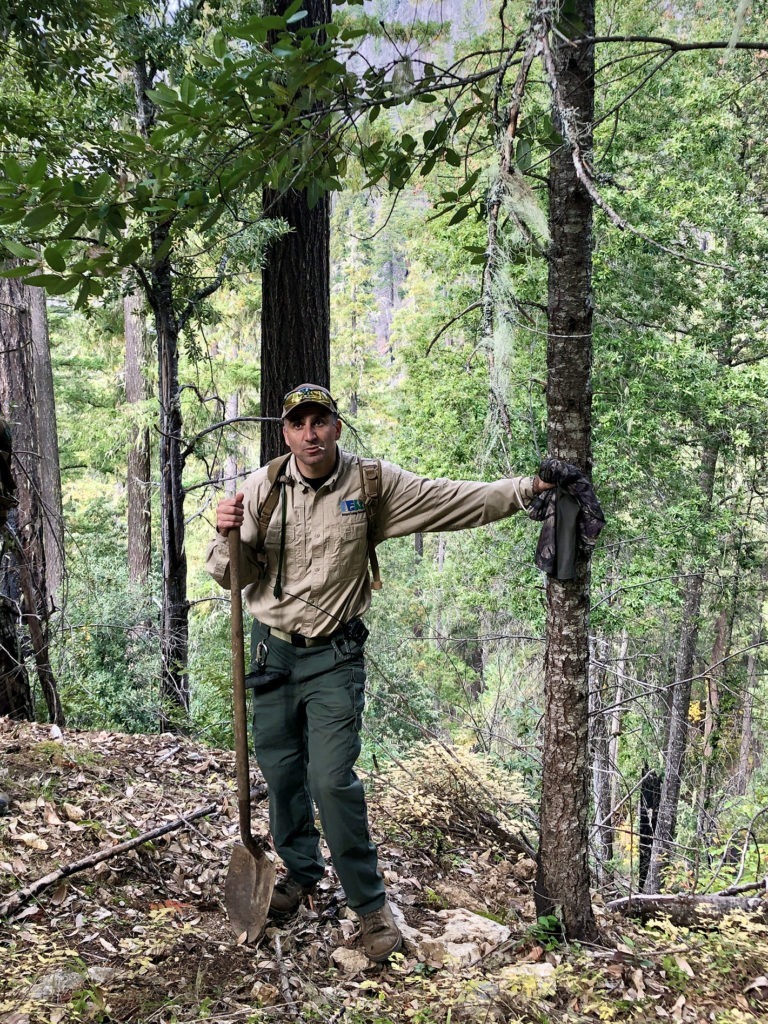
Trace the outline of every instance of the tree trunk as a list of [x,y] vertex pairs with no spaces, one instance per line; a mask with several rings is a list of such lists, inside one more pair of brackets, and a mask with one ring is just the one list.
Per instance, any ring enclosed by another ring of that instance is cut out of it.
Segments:
[[[18,508],[8,517],[15,539],[12,558],[17,579],[9,596],[20,595],[23,625],[28,628],[41,689],[47,706],[49,721],[59,725],[64,725],[64,717],[53,672],[50,664],[49,635],[50,602],[47,588],[46,557],[44,541],[44,511],[41,503],[42,487],[40,467],[48,452],[41,448],[36,414],[38,405],[34,374],[35,364],[32,337],[32,289],[20,279],[0,278],[0,408],[5,409],[14,440],[15,462],[21,469],[15,474],[18,488]],[[46,444],[57,443],[55,438],[45,437]]]
[[59,460],[58,435],[47,314],[46,294],[44,289],[31,287],[29,291],[31,306],[31,322],[38,442],[41,455],[40,468],[41,499],[43,514],[43,542],[45,547],[46,585],[51,608],[55,607],[64,574],[64,536],[61,479]]
[[[688,724],[696,648],[698,637],[704,577],[703,571],[689,574],[685,582],[681,628],[671,706],[669,734],[666,748],[664,778],[648,874],[643,890],[650,894],[660,892],[663,869],[672,853],[688,736]],[[718,452],[717,446],[704,450],[700,475],[700,487],[702,494],[702,514],[706,515],[711,505]]]
[[18,628],[20,624],[18,604],[3,593],[0,597],[0,716],[6,716],[18,720],[34,720],[34,711],[28,675],[19,646]]
[[[588,852],[589,777],[588,745],[589,605],[590,566],[588,558],[578,557],[575,579],[564,582],[548,579],[540,852],[535,892],[537,915],[559,914],[567,938],[593,941],[598,935],[591,903]],[[591,471],[592,257],[592,201],[577,177],[572,150],[567,144],[556,148],[550,160],[549,181],[548,381],[547,396],[549,455],[577,464],[586,474]],[[567,35],[590,36],[594,30],[594,0],[574,0],[567,16],[561,15],[557,33],[550,32],[557,83],[568,109],[566,114],[556,100],[553,104],[554,122],[564,138],[578,137],[581,150],[587,160],[591,157],[594,98],[594,49],[590,46],[571,47]],[[572,120],[565,126],[562,114]]]
[[[189,707],[188,664],[188,631],[187,562],[185,544],[181,398],[178,375],[179,363],[178,330],[172,302],[171,262],[164,258],[153,263],[152,284],[157,341],[160,399],[160,506],[162,569],[163,580],[161,626],[161,725],[163,729],[179,728],[174,713],[180,710],[186,715]],[[167,237],[168,225],[163,223],[152,230],[152,252],[157,252]]]
[[725,673],[725,661],[731,649],[735,608],[738,597],[739,573],[736,569],[728,606],[719,612],[715,625],[715,639],[710,660],[710,668],[705,680],[706,690],[703,747],[701,761],[696,835],[701,849],[708,847],[712,828],[710,810],[715,763],[718,751],[722,726],[720,711],[720,691]]
[[[134,423],[129,440],[127,476],[128,522],[128,566],[130,579],[137,583],[147,583],[151,569],[151,498],[150,483],[151,463],[149,427]],[[132,288],[123,299],[125,346],[125,392],[129,407],[134,407],[151,397],[146,374],[148,358],[143,299],[139,290]],[[131,287],[130,278],[126,275],[123,283]]]
[[[263,210],[266,217],[284,219],[292,230],[269,247],[262,276],[261,415],[276,419],[261,426],[261,464],[285,451],[279,419],[283,395],[294,386],[308,381],[330,387],[330,196],[325,193],[311,209],[305,191],[264,189]],[[302,7],[308,14],[301,27],[328,24],[331,20],[330,0],[310,0]],[[288,6],[287,0],[278,0],[272,6],[277,13],[284,13]]]
[[[185,717],[189,709],[188,660],[188,613],[184,507],[181,396],[179,385],[179,328],[173,301],[173,276],[168,244],[170,221],[154,222],[151,232],[152,269],[146,296],[155,318],[160,415],[159,442],[162,600],[160,631],[161,663],[160,699],[160,725],[163,730],[179,728],[178,713]],[[147,94],[153,85],[145,60],[137,60],[133,67],[138,126],[143,135],[149,134],[154,118],[154,108]]]
[[20,720],[34,720],[34,711],[28,675],[19,644],[19,630],[20,622],[19,601],[10,596],[11,589],[17,582],[7,571],[15,562],[12,546],[8,551],[8,545],[13,543],[8,527],[8,518],[16,504],[16,485],[12,470],[12,440],[10,430],[4,417],[0,415],[0,539],[2,546],[0,553],[0,715]]
[[262,276],[261,413],[276,420],[262,424],[261,441],[261,464],[280,454],[284,449],[280,421],[283,394],[304,381],[330,387],[330,202],[326,195],[312,210],[308,206],[305,193],[291,190],[282,195],[266,189],[263,200],[265,215],[285,219],[293,230],[270,246]]
[[[609,726],[614,688],[608,681],[603,654],[603,665],[595,674],[595,682],[590,691],[589,700],[590,743],[593,807],[596,821],[597,873],[600,884],[605,885],[610,879],[609,865],[613,858],[613,831],[611,817],[611,786],[612,774],[610,762],[610,739]],[[603,648],[607,651],[608,645],[603,642]]]
[[[753,726],[753,714],[756,689],[759,684],[759,669],[757,655],[758,648],[763,642],[764,633],[762,612],[763,598],[762,592],[758,603],[757,624],[752,635],[752,648],[749,652],[747,660],[747,678],[743,696],[741,719],[741,734],[738,765],[733,785],[734,792],[738,795],[745,795],[750,777],[756,767],[757,756],[754,743]],[[764,568],[763,574],[764,580],[767,573]]]

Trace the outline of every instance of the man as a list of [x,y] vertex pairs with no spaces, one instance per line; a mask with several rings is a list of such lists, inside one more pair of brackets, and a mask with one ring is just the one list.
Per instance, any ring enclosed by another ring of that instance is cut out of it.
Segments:
[[[278,915],[294,912],[324,874],[313,802],[317,807],[333,863],[349,904],[359,917],[364,950],[372,960],[382,962],[401,947],[401,937],[388,903],[369,833],[364,791],[353,767],[359,755],[365,679],[363,648],[367,631],[360,620],[372,601],[368,562],[368,524],[359,459],[338,446],[342,425],[335,402],[327,388],[305,383],[286,394],[282,413],[284,438],[291,454],[261,552],[257,538],[259,511],[273,487],[265,466],[247,478],[241,493],[218,504],[216,537],[208,551],[207,571],[224,587],[229,588],[228,531],[241,529],[241,575],[246,603],[254,618],[252,631],[253,727],[255,754],[268,785],[272,839],[286,867],[286,876],[276,887],[270,908]],[[529,505],[535,495],[553,486],[531,476],[488,483],[425,479],[383,461],[372,541],[427,531],[459,530],[495,521]]]

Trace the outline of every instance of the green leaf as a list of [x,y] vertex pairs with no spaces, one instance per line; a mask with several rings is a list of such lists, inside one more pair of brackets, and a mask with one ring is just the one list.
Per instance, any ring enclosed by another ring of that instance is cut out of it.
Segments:
[[481,173],[481,169],[478,168],[468,176],[458,190],[458,197],[462,197],[472,190]]
[[17,184],[21,184],[25,182],[25,173],[19,162],[16,158],[11,156],[6,158],[3,163],[3,167],[6,175],[11,181]]
[[2,245],[16,257],[22,259],[26,259],[39,260],[39,254],[36,250],[22,243],[15,242],[10,240],[3,240]]
[[445,149],[444,154],[444,159],[449,166],[456,167],[461,166],[461,157],[455,150],[449,149]]
[[47,157],[45,153],[40,153],[36,158],[34,162],[27,171],[26,180],[29,187],[34,187],[40,184],[43,180],[45,176],[47,168]]
[[459,223],[466,218],[470,211],[471,207],[467,206],[463,206],[456,211],[448,223],[448,227]]
[[53,204],[45,204],[31,209],[24,219],[24,228],[31,231],[35,231],[47,226],[58,216],[58,211]]
[[529,169],[531,165],[531,152],[532,150],[530,142],[526,139],[519,139],[516,147],[515,156],[516,162],[521,171],[525,171]]
[[142,254],[144,250],[144,245],[141,239],[135,238],[131,238],[121,249],[117,258],[117,262],[119,266],[124,267],[136,261]]
[[7,278],[17,278],[24,277],[33,273],[36,267],[32,265],[12,266],[14,267],[8,266],[3,267],[0,263],[0,277]]
[[61,251],[56,246],[47,246],[44,251],[44,257],[51,269],[59,273],[64,273],[66,269],[66,261]]
[[214,35],[212,41],[212,48],[214,53],[217,58],[221,59],[225,56],[227,49],[226,39],[221,31],[217,31]]
[[85,221],[88,214],[84,211],[75,215],[64,227],[60,233],[62,238],[71,238],[76,234]]
[[27,279],[26,284],[33,287],[41,287],[51,294],[63,294],[73,288],[77,283],[77,279],[65,278],[52,274],[37,274],[31,276]]

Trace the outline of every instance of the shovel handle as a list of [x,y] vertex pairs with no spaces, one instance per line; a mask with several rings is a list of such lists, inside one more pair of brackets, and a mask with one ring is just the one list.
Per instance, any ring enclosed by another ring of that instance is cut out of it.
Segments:
[[242,601],[240,577],[240,529],[233,528],[228,531],[231,604],[231,630],[234,730],[236,761],[238,807],[241,841],[254,857],[263,856],[263,845],[251,834],[251,810],[245,678],[245,669]]

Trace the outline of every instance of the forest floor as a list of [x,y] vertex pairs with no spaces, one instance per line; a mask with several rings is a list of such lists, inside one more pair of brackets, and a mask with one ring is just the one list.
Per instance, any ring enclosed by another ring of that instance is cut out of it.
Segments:
[[[293,1021],[339,1024],[451,1024],[480,1021],[524,1022],[669,1021],[733,1024],[768,1020],[768,929],[743,918],[698,931],[676,927],[662,920],[642,925],[609,914],[595,901],[603,941],[598,946],[554,945],[535,919],[531,890],[533,862],[504,846],[503,830],[465,812],[415,829],[412,809],[398,820],[396,801],[381,805],[374,785],[369,803],[382,865],[393,909],[408,928],[404,950],[385,965],[373,964],[360,952],[357,927],[330,868],[312,903],[288,922],[271,922],[257,945],[239,944],[222,905],[223,884],[237,827],[233,754],[179,737],[70,732],[52,737],[50,727],[0,720],[0,786],[11,800],[0,822],[0,904],[41,876],[206,807],[211,811],[160,837],[52,884],[9,914],[0,931],[0,1024],[110,1024],[177,1024],[206,1021],[228,1024]],[[254,805],[254,830],[266,833],[266,800]]]

